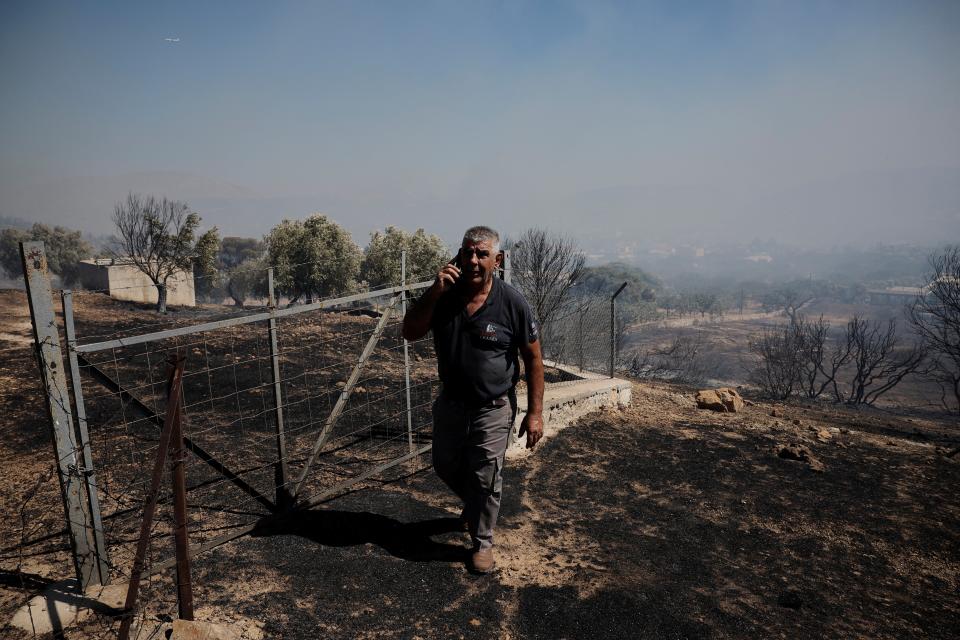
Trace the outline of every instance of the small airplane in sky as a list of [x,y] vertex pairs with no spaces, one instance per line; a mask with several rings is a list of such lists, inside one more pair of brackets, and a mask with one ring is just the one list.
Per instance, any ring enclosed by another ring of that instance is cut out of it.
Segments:
[[168,37],[164,39],[167,42],[175,43],[180,42],[180,38],[178,37],[174,38]]

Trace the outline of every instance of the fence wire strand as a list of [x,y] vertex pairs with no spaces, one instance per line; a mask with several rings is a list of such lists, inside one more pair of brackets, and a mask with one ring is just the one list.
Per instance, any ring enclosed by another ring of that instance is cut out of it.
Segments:
[[[200,548],[234,532],[247,530],[282,510],[277,496],[292,495],[303,475],[297,498],[305,504],[357,481],[386,482],[427,466],[430,460],[414,454],[431,443],[431,405],[439,390],[433,341],[431,336],[405,343],[410,366],[406,366],[400,298],[392,293],[330,307],[292,312],[272,320],[260,320],[81,353],[80,380],[94,460],[103,529],[112,583],[129,581],[152,468],[160,446],[170,358],[185,356],[182,392],[183,433],[189,454],[184,461],[188,504],[187,526],[191,548]],[[580,298],[542,328],[544,358],[558,365],[548,373],[548,383],[565,385],[589,372],[606,372],[610,356],[610,306],[608,297]],[[118,304],[97,292],[74,292],[78,341],[82,345],[263,312],[268,307],[226,311],[220,304],[159,317],[142,307],[118,315]],[[172,567],[173,497],[167,460],[165,472],[149,537],[147,567],[135,616],[143,635],[176,613],[176,595]],[[385,313],[391,314],[353,386],[347,387],[366,345],[373,340]],[[85,631],[92,637],[109,637],[117,621],[97,616]],[[17,554],[28,553],[35,531],[26,527],[25,515]],[[277,445],[278,417],[281,413],[285,454],[281,460]],[[204,570],[202,554],[194,560],[194,572]],[[370,477],[372,471],[394,462],[402,463]],[[286,467],[285,481],[277,485],[280,463]],[[306,463],[326,430],[311,467]],[[276,350],[272,344],[270,322],[275,323]],[[394,282],[370,289],[394,287]],[[282,403],[274,402],[277,389]]]

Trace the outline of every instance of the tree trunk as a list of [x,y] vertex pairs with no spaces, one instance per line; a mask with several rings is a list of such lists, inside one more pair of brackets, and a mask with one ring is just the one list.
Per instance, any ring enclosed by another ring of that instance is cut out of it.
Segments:
[[165,284],[158,284],[157,286],[158,292],[157,312],[161,313],[166,313],[167,295],[167,288]]
[[238,294],[235,289],[232,282],[228,282],[227,288],[229,296],[234,300],[234,305],[239,308],[244,309],[245,297]]

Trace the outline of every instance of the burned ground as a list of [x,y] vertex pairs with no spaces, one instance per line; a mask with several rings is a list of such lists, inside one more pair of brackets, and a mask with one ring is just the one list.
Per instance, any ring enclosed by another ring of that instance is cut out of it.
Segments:
[[[542,444],[536,454],[508,463],[497,543],[499,570],[483,578],[464,569],[464,534],[455,531],[456,504],[420,458],[385,482],[374,482],[293,518],[271,524],[197,558],[194,573],[199,618],[240,625],[250,637],[543,638],[952,637],[960,621],[960,459],[945,454],[958,444],[958,429],[950,418],[809,404],[753,405],[738,415],[697,411],[689,388],[647,383],[636,385],[630,407],[593,412]],[[50,447],[27,346],[7,342],[4,370],[2,462],[4,466],[0,615],[5,622],[16,608],[49,582],[70,575],[55,480],[42,474],[50,465]],[[66,637],[107,634],[111,622],[98,616]],[[174,599],[167,574],[150,585],[158,606]],[[808,461],[779,458],[785,445],[806,446]]]

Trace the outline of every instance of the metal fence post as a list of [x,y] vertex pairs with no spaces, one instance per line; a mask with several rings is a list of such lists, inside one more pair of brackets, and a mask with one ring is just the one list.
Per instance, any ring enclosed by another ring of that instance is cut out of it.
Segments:
[[270,344],[271,366],[271,375],[275,408],[277,454],[278,458],[275,468],[275,479],[276,501],[277,507],[281,510],[291,505],[291,495],[287,488],[288,474],[284,430],[284,424],[280,366],[278,343],[278,322],[276,316],[277,303],[274,285],[274,271],[271,266],[267,271],[268,293],[268,302],[270,317],[268,321]]
[[94,467],[83,394],[80,368],[76,348],[76,336],[72,300],[72,291],[64,290],[61,294],[65,333],[70,371],[70,378],[77,420],[77,428],[84,469],[83,475],[94,534],[94,542],[97,559],[97,574],[91,578],[103,585],[109,584],[109,559],[106,547],[95,472]]
[[[404,353],[405,387],[408,443],[409,452],[413,453],[414,449],[413,434],[410,370],[409,345],[408,341],[404,337],[403,342]],[[401,252],[401,286],[406,286],[407,282],[406,274],[407,252],[405,250]],[[406,316],[407,304],[407,291],[405,288],[401,293],[401,310],[402,316]]]
[[503,281],[508,284],[512,284],[512,274],[511,257],[511,253],[509,249],[503,251]]
[[615,373],[615,365],[617,352],[616,337],[616,299],[624,289],[628,283],[624,282],[612,296],[610,303],[610,364],[609,377],[614,379]]
[[85,587],[97,578],[98,569],[91,518],[83,494],[82,470],[83,466],[74,430],[62,354],[52,301],[52,288],[43,243],[38,241],[20,243],[21,259],[31,315],[39,370],[45,394],[59,481],[76,573],[80,585]]
[[585,313],[589,308],[589,305],[584,306],[581,302],[580,310],[578,317],[578,367],[581,373],[584,369],[584,346],[583,323],[583,317]]
[[[191,568],[187,522],[186,476],[184,465],[187,451],[184,446],[182,422],[182,407],[183,399],[182,388],[174,388],[172,383],[168,394],[168,402],[175,402],[179,405],[175,419],[171,425],[169,440],[173,497],[174,525],[174,537],[176,564],[176,578],[178,598],[178,615],[181,620],[194,620]],[[183,372],[184,360],[182,355],[171,359],[170,364],[175,375],[178,368]]]

